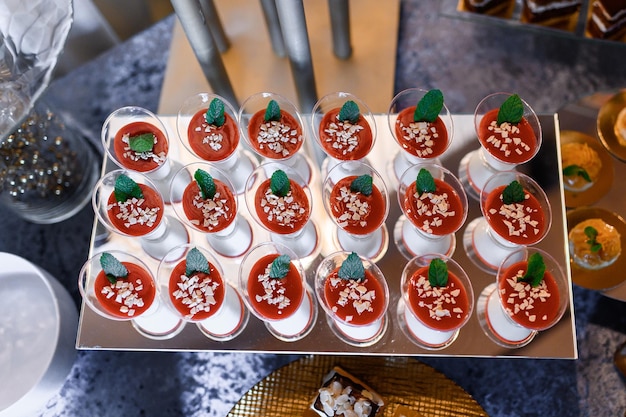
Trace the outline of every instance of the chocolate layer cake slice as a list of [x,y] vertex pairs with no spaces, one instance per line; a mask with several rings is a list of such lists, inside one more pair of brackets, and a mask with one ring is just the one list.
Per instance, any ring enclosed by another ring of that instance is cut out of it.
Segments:
[[512,6],[514,6],[514,0],[463,0],[463,4],[466,10],[476,13],[489,15],[500,16],[506,14],[510,14],[507,12],[512,11]]
[[580,10],[582,0],[523,0],[522,16],[524,21],[531,23],[555,23],[558,21],[568,19]]
[[617,39],[626,34],[626,0],[594,0],[591,7],[587,28],[589,35],[596,38],[605,39]]

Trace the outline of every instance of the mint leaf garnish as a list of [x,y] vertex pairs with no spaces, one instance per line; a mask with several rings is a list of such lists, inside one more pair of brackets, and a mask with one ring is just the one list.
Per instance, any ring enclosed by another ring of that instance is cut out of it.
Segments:
[[436,185],[433,177],[431,173],[425,168],[421,168],[417,175],[416,182],[416,190],[420,196],[424,193],[434,193],[436,190]]
[[360,111],[358,105],[354,101],[350,100],[344,103],[340,110],[338,115],[338,119],[343,122],[347,121],[353,124],[357,123],[359,119],[360,115]]
[[198,184],[202,195],[203,199],[211,199],[215,196],[216,190],[216,186],[212,177],[209,173],[201,169],[197,169],[194,174],[194,178]]
[[344,279],[349,279],[361,281],[365,278],[365,270],[361,259],[355,252],[351,252],[347,257],[342,263],[338,271],[339,278]]
[[591,226],[587,226],[586,228],[585,226],[584,232],[588,239],[586,243],[590,245],[590,250],[594,253],[598,252],[602,249],[602,245],[598,242],[597,241],[598,232],[595,228]]
[[430,263],[428,270],[428,278],[429,282],[432,287],[445,287],[448,282],[448,271],[447,264],[443,260],[438,258],[433,258]]
[[205,114],[205,120],[208,124],[213,125],[217,127],[221,127],[225,122],[225,117],[224,113],[225,109],[224,104],[220,99],[214,98],[211,102]]
[[196,272],[204,273],[209,275],[210,271],[208,261],[204,255],[198,249],[194,247],[188,253],[186,257],[186,261],[185,266],[186,270],[185,272],[186,276],[190,277]]
[[517,180],[513,180],[509,185],[507,185],[504,189],[502,193],[502,197],[504,204],[510,204],[517,203],[521,202],[525,200],[525,195],[524,190],[521,184]]
[[350,187],[351,192],[359,192],[366,196],[370,196],[373,190],[373,179],[371,175],[366,174],[357,177],[351,182]]
[[117,202],[123,202],[131,198],[143,198],[143,193],[141,189],[137,183],[129,177],[124,174],[120,174],[116,179],[114,189],[114,194]]
[[546,267],[544,260],[540,253],[534,252],[529,258],[527,264],[527,270],[523,277],[518,278],[518,282],[525,282],[531,284],[532,287],[535,287],[539,285],[543,279],[545,273]]
[[270,278],[283,279],[288,273],[291,265],[290,261],[290,257],[287,255],[281,255],[274,259],[271,265],[269,274]]
[[129,146],[132,151],[141,153],[146,152],[152,151],[155,143],[156,139],[155,135],[151,133],[145,133],[140,135],[130,136],[129,139]]
[[517,94],[513,94],[504,101],[500,108],[498,112],[497,119],[497,124],[500,125],[506,122],[513,124],[518,124],[522,119],[524,113],[524,109],[523,104],[521,98]]
[[444,99],[442,92],[438,88],[427,92],[418,103],[413,117],[415,122],[427,122],[431,123],[436,120],[443,107]]
[[585,181],[590,182],[592,181],[587,171],[582,167],[578,165],[573,164],[563,168],[563,175],[568,177],[577,176],[582,177]]
[[279,121],[281,117],[281,113],[279,104],[274,100],[270,100],[266,108],[264,119],[265,122],[274,121]]
[[100,264],[104,272],[106,277],[112,284],[116,283],[118,279],[124,278],[128,276],[128,271],[126,267],[116,258],[111,254],[105,251],[100,257]]
[[272,193],[280,197],[286,196],[289,192],[291,188],[290,180],[289,179],[285,172],[279,169],[274,172],[271,177],[270,182],[270,186]]

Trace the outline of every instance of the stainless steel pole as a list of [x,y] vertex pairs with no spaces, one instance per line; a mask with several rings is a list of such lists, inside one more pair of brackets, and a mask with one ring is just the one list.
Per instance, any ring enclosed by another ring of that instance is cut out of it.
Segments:
[[346,59],[350,57],[352,53],[350,30],[349,1],[347,0],[328,0],[331,23],[331,28],[333,44],[333,51],[336,57],[342,59]]
[[222,53],[226,52],[230,46],[229,40],[226,35],[213,0],[200,0],[200,6],[208,27],[212,34],[219,51]]
[[284,42],[277,11],[275,0],[260,0],[266,25],[274,53],[279,57],[283,57],[286,55]]

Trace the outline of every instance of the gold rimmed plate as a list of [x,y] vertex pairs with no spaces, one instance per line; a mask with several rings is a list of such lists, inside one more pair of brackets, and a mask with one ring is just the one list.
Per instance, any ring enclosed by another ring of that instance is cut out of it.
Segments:
[[603,145],[613,156],[626,163],[626,143],[622,143],[617,136],[614,128],[618,115],[622,109],[626,108],[626,90],[622,90],[614,95],[606,102],[602,105],[598,113],[597,122],[597,129],[598,135]]
[[623,218],[615,213],[601,208],[591,207],[585,208],[578,208],[567,213],[567,221],[568,233],[574,227],[582,221],[594,218],[598,218],[611,225],[620,233],[622,252],[616,261],[612,264],[604,268],[595,270],[591,270],[580,267],[570,258],[570,263],[572,274],[572,279],[575,284],[587,289],[596,290],[606,290],[617,287],[626,280],[626,255],[624,252],[626,249],[626,224]]
[[564,193],[566,206],[572,208],[591,205],[596,202],[608,192],[613,184],[614,174],[613,160],[611,156],[601,144],[594,138],[586,134],[580,132],[568,130],[562,130],[560,133],[560,141],[561,145],[569,143],[582,143],[586,144],[598,154],[601,162],[601,168],[595,181],[592,186],[582,191],[572,191],[564,188]]
[[317,416],[309,408],[321,385],[324,376],[335,366],[339,366],[363,381],[382,396],[386,404],[381,415],[385,417],[392,417],[398,407],[403,406],[425,416],[488,416],[481,406],[465,391],[444,375],[433,368],[414,359],[405,357],[333,356],[312,355],[304,357],[277,370],[258,383],[244,395],[229,413],[229,417],[290,416]]

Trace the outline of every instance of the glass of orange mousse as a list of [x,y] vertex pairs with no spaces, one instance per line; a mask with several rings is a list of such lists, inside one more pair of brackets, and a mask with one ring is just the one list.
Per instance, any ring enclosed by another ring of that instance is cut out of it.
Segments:
[[309,183],[313,173],[312,162],[300,151],[306,138],[302,117],[296,106],[284,96],[270,92],[260,92],[247,97],[242,104],[238,114],[238,120],[242,136],[253,151],[265,161],[279,162],[299,173]]
[[147,254],[156,259],[161,259],[170,248],[189,242],[189,236],[183,224],[176,218],[165,214],[165,207],[163,197],[154,184],[143,174],[136,172],[124,170],[113,170],[104,175],[96,184],[92,196],[92,206],[100,222],[109,230],[124,236],[139,239],[142,247]]
[[449,147],[455,130],[450,112],[444,103],[443,93],[439,90],[426,90],[418,88],[409,88],[398,93],[391,101],[387,116],[388,125],[391,133],[401,149],[393,158],[391,165],[395,178],[399,180],[402,175],[410,166],[420,163],[431,163],[440,164],[440,158]]
[[190,227],[204,234],[211,248],[222,256],[229,257],[237,257],[242,255],[251,247],[253,236],[251,227],[248,221],[239,214],[238,200],[234,186],[231,182],[228,175],[213,165],[203,162],[195,162],[182,167],[174,176],[170,188],[170,198],[171,204],[178,218]]
[[518,348],[529,344],[537,333],[548,329],[557,324],[564,314],[570,301],[569,290],[571,285],[559,262],[544,250],[533,247],[523,247],[508,255],[500,264],[495,282],[487,286],[481,293],[477,301],[476,309],[479,322],[484,332],[494,343],[507,348]]
[[200,93],[189,97],[183,102],[177,114],[176,125],[178,136],[181,142],[188,151],[198,158],[216,165],[220,169],[227,172],[234,186],[237,194],[243,193],[246,179],[257,164],[256,158],[251,154],[240,147],[240,134],[236,110],[229,102],[219,95],[208,93]]
[[337,246],[344,251],[359,253],[375,262],[384,256],[388,246],[389,236],[385,223],[389,210],[389,200],[387,188],[380,174],[370,166],[363,162],[357,161],[345,161],[337,164],[330,170],[323,184],[323,200],[326,211],[337,227],[333,232],[333,238]]
[[312,131],[317,143],[327,157],[322,166],[322,172],[326,173],[341,161],[360,161],[365,159],[374,146],[376,137],[376,125],[374,117],[366,103],[358,97],[350,93],[344,92],[333,92],[319,99],[313,108],[311,118]]
[[516,171],[504,171],[493,175],[487,180],[480,194],[480,202],[482,217],[475,219],[467,225],[463,236],[464,245],[467,255],[475,264],[486,272],[495,273],[504,258],[522,246],[530,246],[539,243],[547,234],[550,228],[552,219],[550,203],[545,193],[539,184],[527,175]]
[[437,164],[431,163],[423,163],[412,166],[401,175],[397,194],[399,204],[403,213],[396,223],[394,229],[394,241],[399,251],[409,260],[415,257],[429,253],[436,253],[448,256],[452,256],[456,248],[456,238],[455,233],[464,225],[468,211],[468,201],[463,187],[459,180],[447,169]]
[[381,340],[385,334],[388,326],[387,310],[389,303],[389,292],[386,280],[382,272],[374,262],[353,252],[340,251],[327,256],[319,265],[316,271],[315,282],[315,289],[318,301],[326,313],[328,325],[336,336],[345,343],[353,346],[364,347],[373,345]]
[[236,290],[227,280],[222,267],[218,260],[207,249],[189,244],[174,248],[163,258],[158,267],[157,275],[163,301],[170,309],[176,315],[186,322],[195,324],[204,335],[212,340],[221,341],[231,340],[238,336],[246,327],[249,317],[248,311],[245,307],[243,300]]
[[284,245],[271,242],[264,242],[252,248],[246,255],[240,264],[239,273],[239,288],[249,309],[258,318],[264,322],[267,329],[273,336],[282,341],[291,342],[299,340],[308,335],[315,325],[317,318],[317,305],[311,289],[306,282],[306,275],[303,267],[294,252]]
[[137,257],[129,253],[117,250],[112,250],[95,254],[85,262],[80,272],[78,281],[80,293],[86,305],[97,314],[110,320],[123,321],[130,321],[135,329],[144,336],[153,339],[168,339],[179,333],[184,327],[184,322],[162,305],[159,299],[159,288],[155,279],[148,266]]
[[533,109],[516,94],[505,92],[497,92],[489,95],[479,102],[474,113],[474,119],[475,131],[480,144],[480,148],[467,154],[460,162],[459,171],[459,177],[463,183],[468,194],[472,197],[478,199],[482,188],[489,177],[497,172],[512,170],[518,165],[530,161],[538,152],[542,143],[542,132],[539,120]]
[[402,297],[398,304],[397,311],[398,322],[405,335],[416,345],[429,350],[436,350],[443,349],[451,345],[457,338],[461,328],[467,323],[472,314],[474,305],[474,294],[470,279],[462,267],[452,258],[437,254],[428,254],[416,257],[409,261],[402,272],[401,285]]
[[276,162],[266,162],[255,169],[246,183],[245,199],[248,210],[257,223],[269,233],[271,241],[285,245],[292,249],[299,259],[307,258],[315,255],[321,246],[317,227],[311,218],[313,200],[311,191],[304,178],[299,175],[294,169]]

